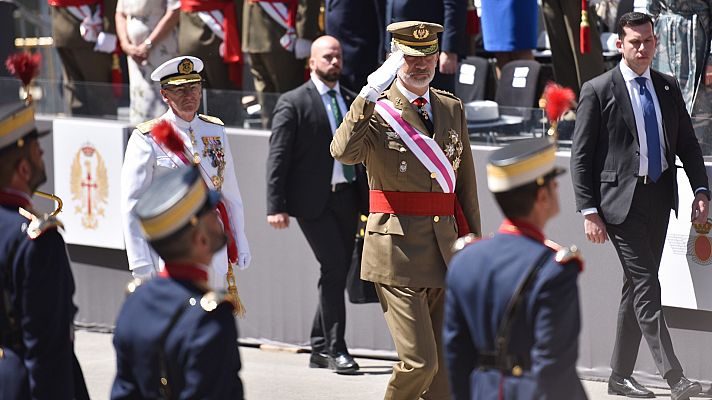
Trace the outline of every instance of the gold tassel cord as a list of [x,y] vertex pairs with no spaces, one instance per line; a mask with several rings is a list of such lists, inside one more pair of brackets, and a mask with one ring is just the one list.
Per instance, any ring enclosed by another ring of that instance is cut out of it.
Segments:
[[234,314],[241,318],[245,316],[246,310],[239,296],[236,285],[234,270],[232,263],[228,263],[228,268],[226,278],[228,285],[228,292],[230,300],[233,304],[234,308]]

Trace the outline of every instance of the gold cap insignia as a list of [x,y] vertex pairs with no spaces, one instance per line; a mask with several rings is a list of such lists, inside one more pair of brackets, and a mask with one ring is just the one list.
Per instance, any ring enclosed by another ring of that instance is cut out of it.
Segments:
[[194,68],[194,64],[191,60],[186,58],[181,61],[178,65],[178,72],[182,74],[188,74],[192,72]]
[[420,40],[425,38],[429,36],[430,33],[428,29],[426,28],[424,24],[420,24],[413,32],[413,37],[416,39]]

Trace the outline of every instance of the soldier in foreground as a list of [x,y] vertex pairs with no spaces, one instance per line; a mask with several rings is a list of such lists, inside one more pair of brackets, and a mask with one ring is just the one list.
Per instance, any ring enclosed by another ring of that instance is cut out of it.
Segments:
[[243,399],[243,389],[238,373],[241,367],[237,341],[237,330],[231,302],[209,288],[210,263],[215,253],[224,247],[227,239],[215,209],[220,197],[219,193],[208,189],[197,167],[180,167],[156,179],[136,204],[136,213],[148,243],[166,263],[158,278],[136,287],[136,282],[129,286],[136,291],[128,297],[118,317],[113,341],[117,357],[117,373],[111,393],[111,399],[153,399],[157,398],[206,399]]
[[0,400],[55,399],[60,400],[89,399],[81,369],[74,354],[73,321],[77,309],[72,299],[75,287],[65,244],[59,230],[63,226],[57,219],[34,210],[31,197],[38,187],[46,181],[46,173],[32,107],[16,102],[0,106],[0,233],[0,296]]
[[487,167],[488,185],[506,218],[493,238],[479,241],[459,239],[458,246],[468,245],[454,257],[447,274],[444,341],[451,385],[456,399],[561,399],[574,400],[587,398],[576,372],[580,321],[577,279],[583,265],[574,248],[563,248],[545,239],[543,232],[545,224],[560,212],[556,177],[565,171],[555,166],[555,146],[545,138],[524,141],[493,152]]

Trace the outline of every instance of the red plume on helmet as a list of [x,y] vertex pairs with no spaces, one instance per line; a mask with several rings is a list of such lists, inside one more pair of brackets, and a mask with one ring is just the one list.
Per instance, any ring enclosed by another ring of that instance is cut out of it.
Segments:
[[183,141],[175,130],[171,123],[165,120],[160,120],[151,130],[151,134],[155,141],[163,148],[175,154],[183,161],[187,164],[190,164],[186,155],[186,150]]
[[558,134],[557,129],[558,121],[563,115],[567,111],[573,107],[576,96],[572,89],[551,82],[546,85],[543,95],[544,108],[551,125],[548,134],[556,142]]
[[561,116],[573,106],[575,99],[575,94],[572,89],[550,82],[545,88],[543,96],[546,102],[545,110],[549,121],[553,122],[558,120]]
[[39,53],[20,52],[11,55],[6,59],[5,64],[8,71],[17,78],[21,80],[23,85],[25,86],[29,85],[34,78],[38,76],[41,60],[41,54]]

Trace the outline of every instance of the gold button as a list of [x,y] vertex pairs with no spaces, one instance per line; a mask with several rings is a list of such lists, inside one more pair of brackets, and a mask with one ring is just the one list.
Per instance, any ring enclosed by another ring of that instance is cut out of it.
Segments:
[[431,178],[434,179],[437,177],[437,173],[436,172],[432,172],[430,175]]
[[439,222],[440,219],[439,216],[434,216],[433,220],[435,223]]
[[364,119],[364,115],[362,113],[360,116],[359,114],[359,119],[362,120]]

